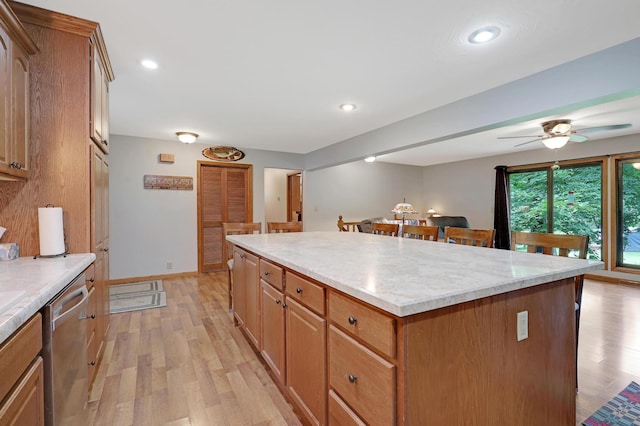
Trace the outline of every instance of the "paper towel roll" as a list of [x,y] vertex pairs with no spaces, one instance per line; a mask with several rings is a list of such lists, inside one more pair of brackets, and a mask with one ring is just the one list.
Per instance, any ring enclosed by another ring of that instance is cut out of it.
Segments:
[[39,230],[40,256],[53,256],[65,253],[64,235],[63,226],[63,215],[62,208],[58,207],[47,207],[43,208],[38,208]]

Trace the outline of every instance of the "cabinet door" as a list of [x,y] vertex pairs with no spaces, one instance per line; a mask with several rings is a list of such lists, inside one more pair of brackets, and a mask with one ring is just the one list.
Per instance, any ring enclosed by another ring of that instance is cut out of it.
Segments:
[[327,386],[326,381],[326,320],[312,312],[288,296],[286,302],[286,366],[287,386],[291,396],[311,423],[317,425],[325,424]]
[[94,265],[96,296],[96,346],[99,357],[109,325],[109,313],[110,307],[108,290],[109,274],[109,224],[108,215],[109,201],[108,197],[109,183],[109,169],[108,156],[96,148],[94,144],[90,144],[91,163],[91,246],[96,258]]
[[234,246],[233,256],[234,264],[232,272],[233,278],[233,285],[232,289],[233,295],[232,302],[233,300],[233,305],[234,319],[237,324],[242,325],[245,319],[245,281],[244,276],[245,274],[244,259],[246,255],[244,251]]
[[[29,121],[30,109],[29,78],[29,56],[20,48],[13,43],[12,48],[12,137],[13,150],[12,159],[15,168],[24,173],[30,171],[29,146],[29,131],[30,125]],[[24,177],[28,177],[27,173]]]
[[107,84],[104,68],[97,48],[94,42],[90,42],[90,53],[91,57],[90,64],[90,72],[91,76],[90,89],[90,135],[92,140],[106,153],[108,153],[108,145],[103,122],[104,117],[108,114],[108,111],[103,111],[107,104],[103,97],[107,96],[105,84]]
[[11,110],[9,101],[11,96],[10,81],[11,60],[10,55],[10,41],[7,34],[0,25],[0,171],[9,172],[10,155],[9,151],[10,145]]
[[280,383],[285,384],[285,311],[284,294],[261,279],[260,285],[262,290],[262,349],[261,353],[263,357]]
[[244,264],[245,302],[245,315],[244,328],[250,340],[258,350],[261,348],[260,343],[260,297],[259,274],[259,259],[255,256],[245,252]]

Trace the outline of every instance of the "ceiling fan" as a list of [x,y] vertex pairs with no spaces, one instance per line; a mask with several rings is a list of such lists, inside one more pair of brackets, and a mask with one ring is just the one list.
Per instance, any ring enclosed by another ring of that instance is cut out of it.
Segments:
[[568,142],[584,142],[589,139],[581,133],[586,133],[610,130],[615,130],[627,128],[632,124],[622,124],[601,126],[572,130],[571,120],[565,119],[558,119],[541,123],[544,134],[531,136],[522,136],[500,137],[497,139],[526,138],[537,138],[514,146],[517,147],[531,143],[541,141],[547,148],[554,149],[561,148]]

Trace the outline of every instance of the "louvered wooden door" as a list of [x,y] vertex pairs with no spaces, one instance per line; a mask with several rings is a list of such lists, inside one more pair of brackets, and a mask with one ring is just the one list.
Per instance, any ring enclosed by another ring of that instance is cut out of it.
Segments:
[[198,266],[200,272],[218,271],[226,269],[223,248],[222,224],[226,222],[248,223],[253,221],[252,208],[252,165],[236,164],[198,162]]

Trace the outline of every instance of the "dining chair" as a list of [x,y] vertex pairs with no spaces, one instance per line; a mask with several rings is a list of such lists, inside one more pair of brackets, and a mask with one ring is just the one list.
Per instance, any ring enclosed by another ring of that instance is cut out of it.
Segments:
[[[511,250],[517,251],[517,246],[526,246],[526,251],[530,253],[538,253],[568,257],[573,252],[577,258],[586,259],[588,250],[588,236],[545,233],[538,233],[511,231]],[[584,275],[575,276],[575,298],[574,302],[576,329],[575,339],[576,347],[576,365],[577,363],[577,357],[579,326],[581,307],[581,302],[584,279]],[[576,390],[578,384],[576,375]]]
[[410,225],[409,225],[404,225],[402,231],[402,236],[405,238],[438,241],[439,227],[437,226]]
[[399,230],[399,224],[393,224],[375,222],[371,224],[371,232],[372,234],[392,236],[398,236]]
[[302,222],[267,222],[267,233],[277,233],[298,232],[302,232]]
[[222,230],[223,228],[223,259],[226,261],[228,273],[228,295],[229,311],[231,311],[233,306],[232,297],[233,282],[232,281],[232,272],[234,264],[233,255],[233,246],[226,238],[227,235],[233,235],[261,233],[262,225],[260,221],[256,223],[223,223]]
[[354,232],[358,231],[358,227],[357,227],[360,222],[359,221],[355,222],[345,222],[342,215],[339,215],[337,225],[339,229],[339,232]]
[[493,248],[494,244],[495,229],[478,229],[451,227],[445,227],[444,234],[444,242],[481,247]]

